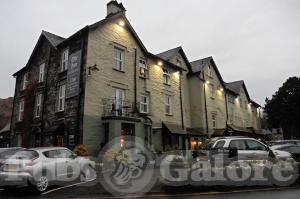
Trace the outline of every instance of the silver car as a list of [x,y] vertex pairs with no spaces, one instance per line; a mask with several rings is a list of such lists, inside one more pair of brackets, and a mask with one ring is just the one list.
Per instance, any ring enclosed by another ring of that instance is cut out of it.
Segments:
[[34,187],[38,192],[45,192],[50,185],[63,185],[78,179],[88,181],[96,178],[96,173],[94,169],[94,163],[87,158],[78,156],[67,148],[59,147],[45,147],[41,148],[26,149],[18,151],[8,159],[3,162],[0,171],[0,186],[10,189],[17,186],[24,185],[28,185]]

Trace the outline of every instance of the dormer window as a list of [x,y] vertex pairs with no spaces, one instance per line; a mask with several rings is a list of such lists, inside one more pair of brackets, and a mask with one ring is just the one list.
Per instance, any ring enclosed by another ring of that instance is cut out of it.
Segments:
[[45,64],[44,63],[40,65],[39,70],[39,83],[44,82],[44,78],[45,68]]
[[182,63],[181,62],[177,57],[176,62],[177,67],[178,66],[182,66]]
[[61,72],[63,72],[67,70],[68,68],[69,51],[69,49],[66,49],[62,52],[61,57]]
[[211,68],[209,65],[207,68],[207,75],[210,77],[212,77],[212,73]]

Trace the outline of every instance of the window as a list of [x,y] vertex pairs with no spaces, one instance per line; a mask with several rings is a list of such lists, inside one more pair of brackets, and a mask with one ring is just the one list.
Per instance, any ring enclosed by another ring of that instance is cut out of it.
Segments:
[[210,97],[214,99],[215,97],[215,89],[213,84],[209,84]]
[[181,61],[177,58],[176,60],[176,64],[177,66],[181,66],[182,65]]
[[241,98],[239,98],[240,109],[241,108],[243,108],[243,104]]
[[43,152],[44,156],[48,158],[57,158],[58,156],[58,151],[56,150],[49,150],[51,151],[47,151]]
[[248,105],[247,101],[244,101],[244,107],[246,111],[248,106]]
[[209,65],[207,68],[207,75],[210,77],[212,77],[211,67]]
[[114,50],[114,54],[113,61],[114,59],[114,64],[113,68],[120,71],[123,71],[124,65],[124,50],[123,50],[119,48],[115,47]]
[[64,111],[65,109],[65,99],[66,85],[64,84],[60,86],[59,87],[58,102],[58,111]]
[[217,115],[218,114],[214,113],[212,115],[212,128],[215,129],[217,128]]
[[69,49],[66,49],[62,52],[61,57],[61,72],[66,71],[68,68],[69,51]]
[[35,116],[36,118],[40,117],[41,113],[42,99],[42,94],[38,94],[37,96],[36,94],[35,105]]
[[44,63],[40,65],[39,70],[39,83],[43,82],[44,80],[44,74],[45,68],[45,64]]
[[170,74],[168,70],[167,69],[163,69],[163,83],[169,85],[170,85]]
[[246,140],[247,146],[249,151],[250,150],[258,150],[265,151],[267,150],[265,146],[258,142],[253,140]]
[[28,82],[28,73],[27,72],[23,75],[23,79],[22,88],[20,89],[25,90],[27,88]]
[[74,154],[70,151],[65,149],[56,150],[58,151],[58,158],[73,158],[74,156]]
[[228,97],[228,102],[232,104],[234,104],[234,97],[230,95]]
[[172,114],[172,105],[171,96],[169,95],[165,95],[165,114],[170,115]]
[[140,74],[141,77],[147,78],[148,76],[148,68],[146,64],[145,60],[141,59],[139,62]]
[[149,96],[145,95],[141,95],[140,108],[140,112],[143,113],[149,113]]
[[18,117],[18,121],[23,121],[24,106],[24,100],[23,99],[19,101],[19,106]]
[[112,105],[112,111],[114,115],[119,116],[123,115],[124,111],[123,109],[125,97],[125,90],[118,88],[113,88],[112,91],[112,96],[113,100]]
[[246,150],[246,145],[244,140],[233,140],[232,142],[231,140],[229,147],[232,148],[237,148],[239,150]]
[[225,143],[225,141],[218,141],[215,146],[214,148],[220,149],[224,147]]

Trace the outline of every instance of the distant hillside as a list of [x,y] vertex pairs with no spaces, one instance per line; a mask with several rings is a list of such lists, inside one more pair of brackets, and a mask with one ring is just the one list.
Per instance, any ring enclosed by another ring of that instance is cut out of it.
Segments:
[[13,99],[12,97],[5,99],[1,99],[0,97],[0,130],[4,127],[9,120],[10,120],[12,111]]

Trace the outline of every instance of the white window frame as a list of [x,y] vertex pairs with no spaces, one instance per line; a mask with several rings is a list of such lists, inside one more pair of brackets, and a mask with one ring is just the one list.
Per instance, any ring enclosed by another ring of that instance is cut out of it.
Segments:
[[145,59],[140,59],[139,62],[139,70],[140,68],[139,72],[141,77],[146,78],[148,77],[148,67],[146,62]]
[[140,113],[145,113],[145,114],[149,113],[149,96],[147,95],[141,95],[140,98]]
[[24,99],[22,99],[19,101],[19,105],[18,110],[19,108],[18,113],[18,122],[19,122],[23,121],[24,109],[24,104],[25,106]]
[[64,49],[61,54],[61,72],[63,72],[67,70],[68,69],[69,53],[69,49],[67,48],[68,49]]
[[57,111],[60,112],[65,110],[65,104],[66,88],[66,84],[63,84],[59,86],[58,95],[58,104]]
[[212,121],[212,129],[216,129],[217,127],[217,114],[216,113],[212,113],[211,115]]
[[164,97],[165,107],[165,114],[168,115],[172,115],[172,96],[167,94],[166,93]]
[[42,101],[42,96],[43,96],[41,93],[36,95],[35,104],[35,118],[39,118],[41,115]]
[[41,64],[40,63],[39,70],[39,83],[44,82],[45,74],[44,76],[45,70],[45,63]]
[[[121,116],[120,115],[124,114],[124,110],[123,107],[125,99],[125,89],[118,88],[116,87],[112,87],[112,98],[115,110],[115,113],[113,113],[117,116]],[[119,110],[121,110],[121,113],[119,113]]]
[[170,85],[170,73],[168,69],[164,68],[163,69],[163,83],[167,85]]
[[28,82],[28,72],[26,72],[25,74],[24,72],[23,79],[22,86],[21,90],[25,90],[27,88]]
[[[124,71],[124,56],[125,52],[124,49],[120,48],[115,46],[114,48],[113,57],[114,62],[113,64],[113,68],[120,71]],[[120,54],[120,58],[119,56]]]

